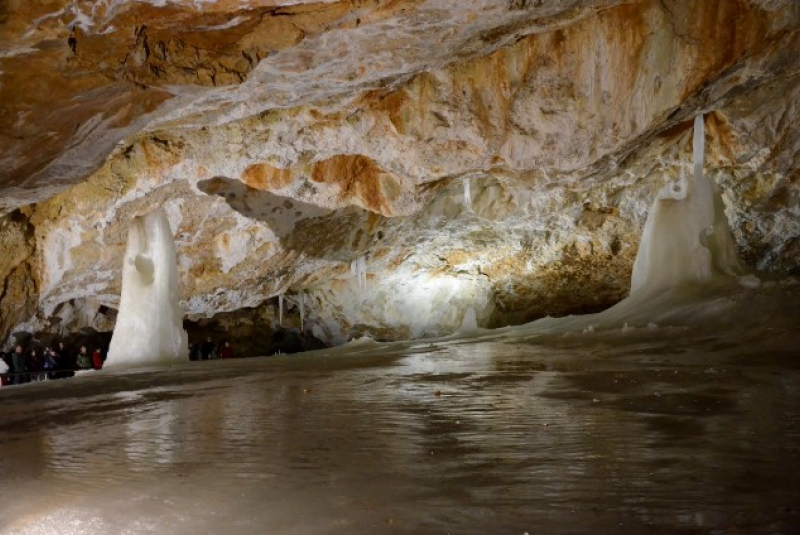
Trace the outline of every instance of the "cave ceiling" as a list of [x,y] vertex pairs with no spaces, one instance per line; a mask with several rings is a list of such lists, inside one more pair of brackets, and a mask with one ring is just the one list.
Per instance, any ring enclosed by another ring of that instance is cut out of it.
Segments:
[[[248,320],[275,325],[274,300],[282,292],[295,302],[301,289],[308,300],[309,326],[318,338],[334,343],[364,333],[391,339],[444,332],[458,324],[466,308],[475,308],[481,324],[504,325],[542,316],[600,309],[625,296],[642,225],[654,192],[689,164],[691,119],[706,113],[708,153],[707,171],[720,186],[740,253],[751,268],[781,274],[797,273],[800,262],[800,135],[797,128],[800,87],[800,5],[790,0],[328,0],[7,0],[0,4],[0,215],[1,335],[20,330],[110,329],[114,322],[102,313],[117,306],[127,224],[135,214],[163,205],[175,232],[184,307],[193,320],[248,309]],[[368,289],[359,288],[349,266],[363,256],[368,265]]]

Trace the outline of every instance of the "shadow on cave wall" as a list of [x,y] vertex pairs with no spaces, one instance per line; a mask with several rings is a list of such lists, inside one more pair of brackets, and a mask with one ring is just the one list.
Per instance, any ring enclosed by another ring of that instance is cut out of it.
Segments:
[[198,188],[206,194],[222,197],[231,208],[245,217],[265,223],[275,233],[284,249],[296,251],[310,257],[343,262],[349,262],[368,251],[381,237],[379,231],[387,221],[386,217],[352,206],[339,210],[332,210],[251,187],[238,180],[219,176],[198,182]]

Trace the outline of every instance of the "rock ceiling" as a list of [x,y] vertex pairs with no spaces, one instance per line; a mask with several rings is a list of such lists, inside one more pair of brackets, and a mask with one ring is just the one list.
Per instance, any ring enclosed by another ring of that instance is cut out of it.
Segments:
[[[473,306],[482,325],[499,325],[606,306],[626,295],[632,261],[652,194],[688,164],[691,118],[707,112],[708,170],[722,189],[740,252],[752,268],[787,274],[800,267],[800,134],[797,130],[800,72],[800,6],[791,0],[469,0],[69,0],[8,0],[0,5],[0,209],[6,215],[0,224],[0,335],[21,330],[110,329],[118,301],[122,251],[130,217],[160,204],[166,207],[177,241],[184,303],[189,316],[276,328],[276,295],[286,293],[290,308],[305,294],[309,333],[330,343],[364,333],[390,338],[447,332]],[[368,264],[367,289],[360,289],[349,265],[362,256]],[[297,328],[296,309],[285,325]]]

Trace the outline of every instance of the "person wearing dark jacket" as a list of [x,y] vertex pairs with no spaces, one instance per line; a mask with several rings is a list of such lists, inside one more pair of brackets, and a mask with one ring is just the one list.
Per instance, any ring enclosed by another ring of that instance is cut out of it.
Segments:
[[211,337],[208,337],[206,341],[202,344],[201,349],[201,359],[206,360],[210,359],[212,354],[214,351],[214,344]]
[[22,384],[23,380],[23,374],[25,366],[25,358],[22,347],[21,345],[17,345],[12,355],[12,367],[11,371],[14,375],[12,377],[12,384]]
[[28,365],[28,371],[31,372],[29,376],[29,381],[38,381],[44,379],[44,374],[41,374],[42,368],[42,362],[39,354],[36,349],[32,349],[29,356]]
[[74,370],[75,364],[74,360],[67,351],[63,342],[59,342],[56,352],[56,359],[58,363],[58,367],[61,371],[57,374],[57,378],[65,378],[74,376]]

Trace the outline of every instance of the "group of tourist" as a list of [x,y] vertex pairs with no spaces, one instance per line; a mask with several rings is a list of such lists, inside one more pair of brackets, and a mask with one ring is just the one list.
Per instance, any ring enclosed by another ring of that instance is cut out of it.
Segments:
[[[16,385],[30,382],[71,377],[79,370],[102,369],[107,354],[98,346],[90,354],[86,345],[82,345],[77,353],[68,351],[63,342],[59,342],[55,347],[48,346],[41,350],[35,347],[27,349],[18,344],[9,352],[0,351],[0,360],[5,363],[7,371],[3,372],[3,366],[0,366],[0,385]],[[216,345],[210,336],[201,344],[189,344],[189,358],[193,361],[234,358],[234,350],[226,339]]]
[[208,337],[206,341],[201,344],[192,343],[189,347],[189,359],[192,361],[235,358],[234,352],[232,347],[227,340],[221,341],[218,345],[214,343],[212,338]]
[[60,342],[57,346],[44,348],[41,352],[35,347],[26,350],[22,345],[16,345],[12,351],[8,353],[0,351],[0,358],[5,364],[8,371],[0,376],[0,384],[20,384],[48,379],[59,379],[73,376],[76,371],[94,369],[101,369],[105,360],[105,354],[99,346],[90,354],[86,346],[82,345],[77,353],[71,353],[65,349],[64,343]]

